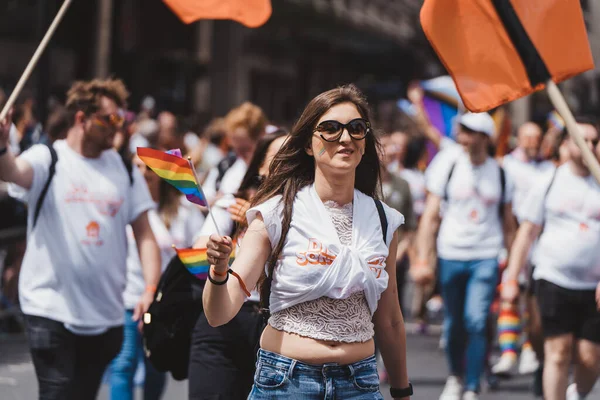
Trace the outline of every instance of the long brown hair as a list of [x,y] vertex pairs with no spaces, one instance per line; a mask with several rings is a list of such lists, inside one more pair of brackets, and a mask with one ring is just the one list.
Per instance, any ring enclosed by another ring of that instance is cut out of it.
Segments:
[[[355,105],[361,117],[371,122],[371,112],[365,97],[355,85],[347,85],[330,90],[319,95],[311,100],[292,129],[289,138],[275,156],[269,168],[269,176],[260,187],[252,202],[254,206],[278,195],[282,195],[283,210],[282,233],[278,243],[271,253],[268,262],[268,276],[264,270],[258,284],[261,295],[261,306],[267,309],[270,294],[272,278],[277,261],[283,249],[290,226],[293,212],[293,203],[297,193],[304,187],[313,183],[315,176],[315,165],[314,158],[307,154],[306,150],[310,145],[315,127],[319,119],[331,108],[342,103],[351,103]],[[379,199],[380,187],[380,175],[379,142],[372,129],[366,137],[365,154],[356,169],[355,188],[367,195]]]

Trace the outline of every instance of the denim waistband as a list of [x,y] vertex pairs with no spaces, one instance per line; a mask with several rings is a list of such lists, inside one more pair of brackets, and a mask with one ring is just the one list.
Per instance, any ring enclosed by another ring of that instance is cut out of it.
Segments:
[[259,349],[257,363],[267,364],[273,367],[282,369],[288,371],[288,376],[292,376],[294,372],[300,372],[307,375],[338,376],[354,376],[355,372],[367,368],[376,368],[376,357],[373,355],[367,358],[351,364],[341,365],[337,363],[328,363],[317,365],[309,364],[272,352],[261,349]]

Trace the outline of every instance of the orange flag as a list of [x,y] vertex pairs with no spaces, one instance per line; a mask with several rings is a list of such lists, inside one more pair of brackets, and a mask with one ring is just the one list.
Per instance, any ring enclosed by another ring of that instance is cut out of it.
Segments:
[[550,78],[557,83],[594,67],[581,8],[579,1],[573,0],[425,0],[420,16],[423,29],[429,41],[451,75],[467,109],[474,112],[486,111],[541,89]]
[[229,19],[234,20],[250,28],[255,28],[261,26],[270,18],[272,11],[270,0],[163,0],[181,20],[187,24],[194,22],[200,19]]

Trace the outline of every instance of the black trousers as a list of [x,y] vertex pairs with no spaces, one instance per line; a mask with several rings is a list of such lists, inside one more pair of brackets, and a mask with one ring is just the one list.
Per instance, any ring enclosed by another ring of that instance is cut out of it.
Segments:
[[35,369],[39,387],[39,400],[95,400],[104,371],[113,358],[120,352],[123,337],[123,327],[115,327],[100,335],[90,336],[77,335],[64,328],[64,323],[41,317],[26,315],[25,318],[31,355]]
[[190,400],[245,400],[250,392],[253,382],[256,358],[260,336],[264,327],[263,317],[258,310],[256,303],[246,302],[238,314],[228,323],[215,329],[209,325],[204,313],[200,314],[193,331],[189,367],[188,383]]

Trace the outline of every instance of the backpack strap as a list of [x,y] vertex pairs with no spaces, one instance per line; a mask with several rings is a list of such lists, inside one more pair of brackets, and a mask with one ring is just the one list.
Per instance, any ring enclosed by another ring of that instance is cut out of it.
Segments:
[[381,201],[377,199],[374,199],[375,204],[378,212],[381,226],[382,230],[383,240],[387,245],[387,237],[388,223],[386,215]]
[[453,174],[454,170],[456,166],[456,160],[451,166],[449,171],[448,176],[444,190],[444,193],[443,200],[447,202],[449,197],[448,194],[448,187]]
[[131,186],[133,186],[134,181],[133,174],[133,166],[132,162],[128,157],[123,154],[119,153],[122,161],[127,171],[129,179],[130,185]]
[[505,171],[502,166],[499,165],[500,180],[501,188],[501,195],[499,205],[499,214],[501,218],[502,219],[504,215],[504,202],[506,186],[506,178]]
[[[545,207],[549,193],[554,183],[558,168],[555,168],[548,186],[544,194],[544,195],[543,203]],[[541,237],[542,234],[545,228],[545,222],[540,231],[538,238]]]
[[51,157],[51,162],[49,168],[49,172],[48,177],[37,201],[34,213],[32,228],[33,229],[36,225],[43,203],[48,191],[56,171],[56,166],[58,159],[57,154],[51,143],[43,143],[48,149],[50,153]]

